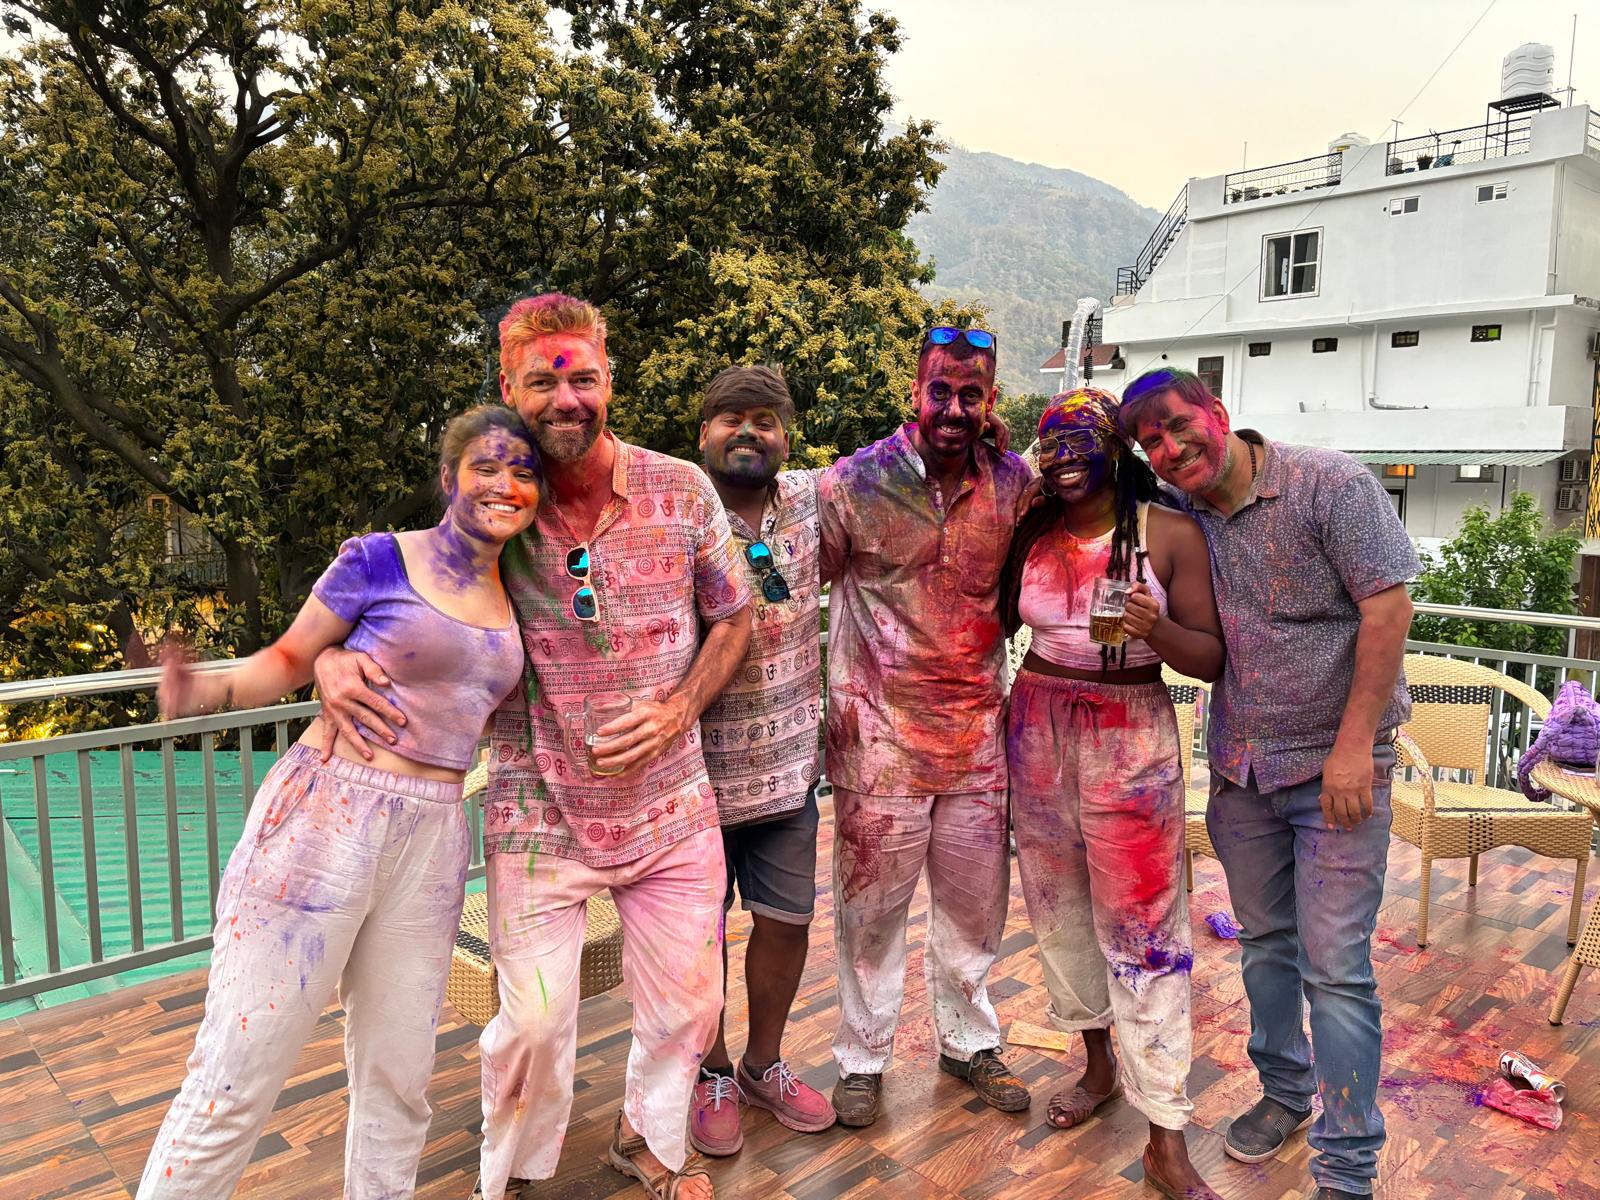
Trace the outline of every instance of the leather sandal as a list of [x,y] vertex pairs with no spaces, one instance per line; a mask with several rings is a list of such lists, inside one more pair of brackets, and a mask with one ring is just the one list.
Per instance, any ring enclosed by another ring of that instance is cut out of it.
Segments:
[[1047,1124],[1060,1131],[1070,1129],[1090,1119],[1102,1108],[1123,1094],[1119,1063],[1114,1068],[1114,1076],[1111,1088],[1104,1094],[1091,1093],[1080,1085],[1061,1089],[1050,1100],[1047,1115]]
[[649,1150],[645,1136],[636,1134],[626,1138],[622,1135],[623,1113],[619,1111],[615,1123],[613,1140],[608,1150],[608,1164],[620,1173],[640,1181],[651,1200],[677,1200],[681,1184],[687,1178],[698,1176],[710,1179],[709,1172],[699,1168],[674,1171],[664,1168],[653,1178],[633,1160],[633,1156]]

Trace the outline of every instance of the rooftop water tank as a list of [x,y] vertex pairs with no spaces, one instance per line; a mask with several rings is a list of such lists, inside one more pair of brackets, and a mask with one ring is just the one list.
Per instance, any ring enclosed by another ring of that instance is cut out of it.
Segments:
[[1555,57],[1551,45],[1537,43],[1526,43],[1512,51],[1503,59],[1500,99],[1550,93],[1553,89]]
[[1328,144],[1328,150],[1330,154],[1341,153],[1351,149],[1363,147],[1370,145],[1370,139],[1357,132],[1346,132],[1331,140]]

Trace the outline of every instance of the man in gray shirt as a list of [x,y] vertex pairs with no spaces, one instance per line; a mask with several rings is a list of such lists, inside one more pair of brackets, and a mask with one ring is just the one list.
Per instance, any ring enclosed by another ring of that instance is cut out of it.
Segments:
[[[1203,528],[1229,659],[1214,694],[1208,738],[1213,786],[1207,821],[1240,923],[1244,981],[1253,1016],[1249,1052],[1263,1083],[1264,1098],[1231,1124],[1225,1148],[1234,1159],[1256,1163],[1274,1155],[1293,1132],[1313,1123],[1312,1093],[1324,1103],[1310,1135],[1317,1200],[1370,1195],[1385,1128],[1377,1105],[1382,1015],[1370,958],[1370,940],[1382,895],[1389,840],[1393,734],[1411,710],[1401,668],[1412,608],[1405,584],[1421,569],[1415,552],[1381,486],[1365,467],[1341,452],[1267,441],[1253,430],[1232,431],[1226,409],[1191,372],[1163,368],[1140,376],[1125,391],[1119,420]],[[1309,999],[1314,1062],[1303,1031],[1301,992]]]

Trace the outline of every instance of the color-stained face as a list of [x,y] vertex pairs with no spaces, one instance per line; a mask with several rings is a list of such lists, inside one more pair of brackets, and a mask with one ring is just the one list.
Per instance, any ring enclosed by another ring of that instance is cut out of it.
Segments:
[[512,357],[511,370],[500,373],[501,397],[514,407],[534,434],[541,453],[556,462],[573,462],[583,457],[604,430],[611,391],[610,369],[600,348],[583,336],[561,333],[541,335]]
[[753,490],[766,487],[773,481],[788,456],[790,447],[787,433],[775,410],[765,405],[746,409],[719,412],[702,424],[699,445],[703,453],[707,470],[714,479],[728,486]]
[[1229,467],[1228,437],[1230,426],[1226,412],[1218,402],[1204,408],[1192,406],[1171,390],[1144,405],[1133,430],[1134,438],[1149,457],[1152,468],[1161,479],[1191,495],[1203,495],[1219,487]]
[[1092,389],[1081,389],[1057,397],[1042,415],[1039,430],[1038,463],[1045,485],[1069,506],[1112,485],[1116,460],[1125,448],[1112,420],[1117,402],[1112,396]]
[[444,481],[449,502],[446,524],[459,534],[500,544],[532,526],[541,496],[534,454],[525,438],[497,428],[469,442],[456,465],[453,478],[446,471]]
[[995,399],[994,358],[986,354],[974,354],[960,361],[943,349],[935,349],[925,358],[915,386],[916,423],[924,447],[938,459],[953,460],[967,457],[982,434]]

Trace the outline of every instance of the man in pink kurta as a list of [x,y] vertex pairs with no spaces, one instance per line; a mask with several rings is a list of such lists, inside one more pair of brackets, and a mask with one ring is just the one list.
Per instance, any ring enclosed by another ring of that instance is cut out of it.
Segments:
[[835,796],[834,912],[839,951],[840,1026],[833,1048],[842,1078],[832,1097],[841,1123],[859,1126],[875,1121],[903,996],[908,906],[924,865],[929,876],[930,910],[925,965],[942,1070],[969,1081],[984,1102],[1010,1112],[1028,1107],[1028,1093],[996,1056],[1001,1037],[984,982],[1003,935],[1009,882],[1005,753],[1002,739],[1004,646],[998,610],[998,586],[1019,498],[1033,476],[1019,456],[999,452],[979,439],[994,403],[994,343],[987,332],[940,328],[923,341],[915,393],[917,419],[824,472],[819,491],[824,580],[831,582],[826,766]]

